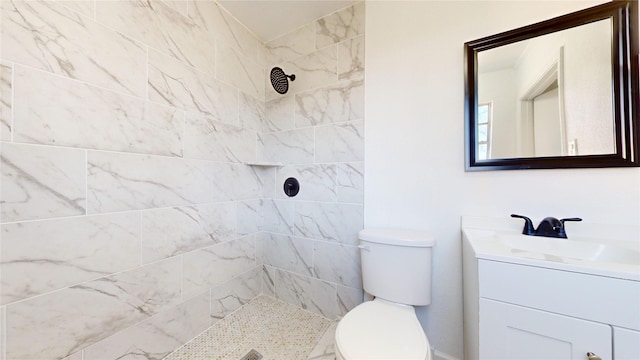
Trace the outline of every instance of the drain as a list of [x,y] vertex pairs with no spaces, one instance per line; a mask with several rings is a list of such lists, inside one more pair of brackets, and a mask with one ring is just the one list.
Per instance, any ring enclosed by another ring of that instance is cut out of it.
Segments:
[[250,350],[245,356],[240,359],[242,360],[258,360],[262,359],[263,356],[257,351],[254,349]]

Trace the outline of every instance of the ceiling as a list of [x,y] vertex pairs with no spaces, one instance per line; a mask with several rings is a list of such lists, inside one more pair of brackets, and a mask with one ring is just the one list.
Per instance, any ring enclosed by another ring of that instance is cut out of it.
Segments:
[[285,1],[277,0],[219,0],[219,3],[235,17],[252,31],[263,41],[270,41],[303,25],[313,21],[323,16],[353,4],[355,0],[291,0]]

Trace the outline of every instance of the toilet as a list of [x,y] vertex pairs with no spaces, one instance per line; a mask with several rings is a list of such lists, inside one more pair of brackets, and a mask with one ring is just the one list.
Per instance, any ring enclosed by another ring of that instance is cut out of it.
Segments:
[[351,310],[338,323],[335,335],[335,345],[336,359],[342,360],[431,360],[431,353],[428,340],[418,320],[413,306],[422,306],[429,305],[431,301],[431,255],[435,240],[433,236],[427,233],[416,231],[388,229],[366,229],[359,232],[363,288],[369,294],[375,297],[374,300],[364,302]]

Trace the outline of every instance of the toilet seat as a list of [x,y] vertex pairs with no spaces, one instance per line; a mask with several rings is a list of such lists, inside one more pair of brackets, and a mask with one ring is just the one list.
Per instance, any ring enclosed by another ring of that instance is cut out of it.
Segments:
[[368,301],[359,305],[347,313],[337,326],[335,338],[336,342],[336,352],[338,359],[353,360],[375,359],[380,360],[386,359],[427,360],[431,358],[428,340],[418,320],[413,307],[395,303],[380,299]]

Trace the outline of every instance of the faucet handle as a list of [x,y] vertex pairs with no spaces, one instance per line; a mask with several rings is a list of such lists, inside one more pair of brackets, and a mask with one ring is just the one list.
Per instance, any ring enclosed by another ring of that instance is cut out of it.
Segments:
[[516,218],[520,218],[525,220],[525,224],[523,229],[522,234],[527,235],[533,235],[535,232],[531,219],[525,216],[516,214],[511,214],[511,217]]
[[575,217],[577,218],[568,218],[560,219],[560,221],[564,226],[564,222],[567,221],[579,222],[583,219]]

